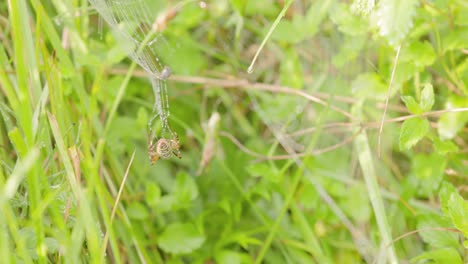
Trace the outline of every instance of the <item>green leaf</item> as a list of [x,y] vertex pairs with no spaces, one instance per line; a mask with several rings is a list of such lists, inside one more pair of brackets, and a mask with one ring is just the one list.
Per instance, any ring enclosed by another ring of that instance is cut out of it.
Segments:
[[468,48],[468,30],[466,27],[459,29],[451,30],[448,34],[443,36],[442,39],[442,44],[444,52],[454,50],[460,49],[464,49]]
[[412,167],[412,174],[415,175],[418,180],[419,184],[418,194],[427,197],[433,195],[433,192],[437,190],[443,178],[444,171],[446,167],[447,161],[446,156],[441,155],[434,153],[429,155],[425,154],[420,154],[414,157]]
[[439,198],[442,210],[445,215],[448,215],[449,205],[448,203],[452,194],[457,193],[456,188],[451,184],[445,181],[445,182],[442,183],[439,193]]
[[412,96],[401,96],[402,101],[403,101],[410,112],[414,114],[420,114],[423,112],[420,106],[415,100]]
[[134,202],[129,205],[126,210],[129,217],[133,219],[139,220],[143,220],[148,218],[149,217],[149,213],[146,207],[142,204],[138,202]]
[[[318,32],[320,25],[328,13],[328,11],[331,7],[333,2],[332,0],[325,0],[323,1],[314,1],[308,10],[305,17],[304,25],[304,31],[307,37],[312,37]],[[263,2],[261,1],[248,1],[251,2]]]
[[155,183],[153,182],[149,182],[146,188],[145,199],[148,204],[148,205],[153,206],[157,204],[160,201],[161,197],[161,190],[159,186]]
[[462,232],[465,237],[468,237],[468,201],[465,201],[457,191],[451,184],[445,182],[442,186],[441,190],[439,193],[440,200],[442,209],[445,215],[450,218],[454,226]]
[[231,235],[232,239],[242,247],[244,248],[248,248],[249,245],[262,245],[263,243],[262,241],[245,233],[236,233]]
[[176,184],[173,195],[178,198],[176,199],[183,205],[189,204],[189,203],[197,198],[199,193],[198,188],[194,180],[191,176],[186,173],[179,173],[177,176],[176,180]]
[[409,149],[421,140],[426,135],[429,130],[429,123],[426,119],[418,118],[413,118],[411,119],[405,120],[401,128],[399,141],[400,145],[400,149]]
[[50,237],[46,237],[44,241],[45,246],[46,246],[48,254],[49,253],[57,253],[60,247],[60,243],[59,242],[56,238]]
[[18,233],[20,238],[24,244],[25,247],[32,259],[37,259],[38,257],[36,249],[37,245],[37,237],[35,232],[33,228],[31,227],[25,227],[21,229],[20,229]]
[[361,53],[360,53],[364,47],[366,43],[367,39],[360,37],[345,36],[344,39],[343,43],[340,48],[339,52],[332,58],[332,62],[336,67],[340,68],[344,66],[348,63],[357,58]]
[[242,261],[242,260],[246,258],[246,256],[242,254],[235,251],[226,250],[222,250],[218,252],[215,254],[216,263],[237,264],[246,263]]
[[[424,241],[429,244],[433,247],[439,248],[444,247],[455,247],[455,248],[459,246],[458,235],[454,233],[450,232],[446,230],[424,230],[418,233]],[[447,221],[447,218],[443,218],[442,216],[435,214],[425,214],[418,217],[417,229],[443,228],[445,227],[448,228],[452,227],[450,222]]]
[[351,187],[347,193],[347,195],[340,204],[344,211],[349,215],[357,222],[364,223],[370,220],[371,212],[372,212],[368,194],[366,190],[364,185],[356,184]]
[[382,80],[378,74],[371,72],[361,74],[352,82],[351,87],[353,94],[354,94],[362,98],[368,98],[380,100],[386,98],[387,92],[387,87]]
[[368,28],[368,22],[361,17],[354,14],[349,10],[349,6],[343,3],[339,3],[334,5],[332,9],[329,11],[332,22],[336,24],[338,28],[338,30],[348,35],[354,36],[363,34],[367,32]]
[[[465,125],[468,121],[468,112],[450,112],[443,114],[440,118],[438,122],[438,132],[441,139],[450,139],[454,138],[457,134]],[[449,109],[466,107],[468,104],[468,98],[464,97],[455,96],[451,96],[447,101],[445,105],[445,109],[449,110]]]
[[459,150],[458,146],[454,144],[451,140],[442,141],[440,138],[436,137],[433,139],[433,143],[436,151],[440,154],[445,154],[453,152],[457,152]]
[[426,83],[421,93],[421,97],[420,106],[423,111],[430,111],[432,108],[434,104],[434,92],[432,84]]
[[443,249],[439,249],[431,251],[425,252],[416,257],[411,259],[411,263],[427,263],[428,260],[431,260],[435,262],[435,263],[442,264],[448,263],[453,264],[463,264],[463,262],[461,258],[456,249],[452,248],[441,248]]
[[256,177],[262,177],[272,182],[278,182],[280,179],[280,172],[274,167],[266,163],[258,163],[250,165],[247,169],[247,170],[251,176]]
[[432,65],[436,59],[436,55],[434,50],[432,46],[429,42],[425,41],[424,42],[416,41],[411,43],[408,47],[402,48],[400,59],[403,62],[410,62],[416,66],[420,69],[424,67]]
[[391,45],[395,46],[399,44],[413,26],[413,17],[416,12],[415,10],[418,4],[418,0],[380,0],[377,9],[374,13],[375,24],[378,25],[380,34],[388,40]]
[[205,236],[193,225],[188,223],[173,223],[166,227],[166,228],[160,236],[158,241],[158,245],[162,248],[161,249],[168,253],[179,254],[183,254],[190,253],[195,250],[201,247],[205,240]]

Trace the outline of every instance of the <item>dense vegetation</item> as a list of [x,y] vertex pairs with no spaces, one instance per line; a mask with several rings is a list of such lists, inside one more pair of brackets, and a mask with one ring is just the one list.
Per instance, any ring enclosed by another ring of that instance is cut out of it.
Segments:
[[[115,36],[118,28],[100,27],[99,15],[87,0],[9,0],[0,2],[0,262],[16,263],[279,263],[467,263],[468,257],[468,164],[468,3],[463,0],[362,0],[346,1],[272,0],[252,1],[242,0],[188,1],[176,12],[171,11],[177,1],[146,1],[164,26],[157,56],[173,70],[168,83],[170,110],[169,124],[180,140],[181,159],[159,160],[152,166],[148,156],[148,123],[153,115],[154,94],[146,72],[128,57],[126,43]],[[257,52],[257,61],[248,68]],[[128,0],[129,6],[141,0]]]

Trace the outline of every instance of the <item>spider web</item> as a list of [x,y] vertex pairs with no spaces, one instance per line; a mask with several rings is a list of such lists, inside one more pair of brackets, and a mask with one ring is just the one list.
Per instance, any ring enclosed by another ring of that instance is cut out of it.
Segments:
[[158,116],[161,120],[162,134],[167,133],[171,136],[175,136],[168,123],[168,118],[170,114],[166,80],[169,76],[171,72],[170,68],[162,64],[157,55],[158,45],[161,41],[166,42],[161,33],[157,31],[157,19],[156,12],[150,12],[151,8],[145,0],[88,0],[100,15],[113,30],[118,37],[130,45],[129,52],[129,57],[139,65],[149,74],[153,90],[155,97],[155,101],[153,110],[154,114],[147,126],[152,133],[152,123]]

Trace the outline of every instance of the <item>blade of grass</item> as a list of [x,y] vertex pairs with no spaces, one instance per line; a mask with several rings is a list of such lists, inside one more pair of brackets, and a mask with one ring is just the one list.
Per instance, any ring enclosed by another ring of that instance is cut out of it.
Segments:
[[253,59],[247,71],[249,74],[253,73],[255,63],[261,51],[262,51],[268,40],[274,31],[281,20],[285,15],[287,11],[291,5],[294,1],[295,0],[289,0],[284,6],[283,8],[270,28],[267,34],[264,38]]
[[[123,178],[117,195],[113,206],[110,218],[110,225],[108,226],[108,230],[112,228],[112,224],[122,193],[129,173],[129,171],[134,159],[136,151],[134,150],[131,157],[125,173]],[[102,245],[102,249],[101,260],[104,261],[105,253],[105,252],[107,248],[107,243],[109,239],[109,231],[106,231],[106,233],[104,237]]]
[[48,117],[52,133],[59,151],[59,155],[65,168],[66,174],[70,188],[79,204],[78,218],[80,223],[84,223],[83,227],[84,227],[88,248],[90,252],[89,254],[91,258],[91,263],[100,263],[100,233],[97,228],[99,222],[95,219],[92,208],[95,208],[91,205],[93,201],[92,196],[93,192],[85,193],[82,192],[80,186],[75,177],[75,173],[63,139],[59,129],[59,126],[54,116],[48,112]]
[[[362,172],[366,185],[370,202],[371,202],[381,238],[384,245],[388,245],[392,242],[391,229],[387,217],[381,192],[378,184],[372,156],[366,132],[364,130],[355,138],[355,146]],[[385,263],[384,259],[389,258],[390,263],[398,263],[398,261],[393,245],[392,245],[387,248],[387,252],[386,256],[378,256],[380,263]],[[356,107],[355,111],[359,111],[360,107]],[[360,130],[358,126],[355,130],[356,132]],[[356,116],[361,116],[359,112]]]

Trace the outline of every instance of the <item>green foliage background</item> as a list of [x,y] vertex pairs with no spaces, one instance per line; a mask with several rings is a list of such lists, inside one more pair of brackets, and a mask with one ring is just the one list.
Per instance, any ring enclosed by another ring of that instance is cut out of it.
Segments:
[[[434,1],[398,0],[313,1],[233,0],[206,1],[206,8],[195,2],[186,5],[167,25],[159,55],[175,74],[169,81],[170,123],[181,139],[182,159],[162,160],[151,166],[148,159],[147,122],[152,115],[153,95],[146,74],[127,58],[125,47],[106,26],[100,35],[98,16],[86,0],[8,0],[0,3],[0,255],[2,261],[15,263],[366,263],[402,262],[465,263],[468,259],[468,203],[465,199],[468,192],[468,86],[468,3],[462,0]],[[150,2],[151,9],[163,13],[177,1]],[[246,70],[263,40],[267,42],[250,75]],[[389,101],[383,133],[378,134],[387,96]],[[125,176],[121,197],[112,219],[111,214]],[[268,39],[267,34],[275,20],[280,21]]]

